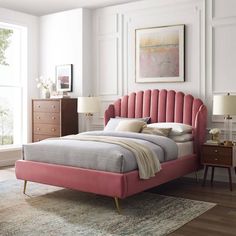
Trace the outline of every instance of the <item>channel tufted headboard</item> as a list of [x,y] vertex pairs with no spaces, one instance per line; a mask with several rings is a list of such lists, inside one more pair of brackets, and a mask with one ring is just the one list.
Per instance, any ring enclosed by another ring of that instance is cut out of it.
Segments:
[[206,131],[207,115],[207,108],[200,99],[194,98],[191,94],[186,95],[182,92],[178,92],[171,90],[168,91],[164,89],[162,90],[154,89],[156,90],[148,90],[131,93],[130,95],[126,95],[119,99],[113,104],[109,105],[108,109],[105,111],[104,120],[106,125],[110,118],[113,118],[117,116],[130,118],[151,117],[151,123],[162,122],[174,122],[188,124],[193,126],[193,131],[195,146],[195,152],[200,154],[200,146],[205,140]]

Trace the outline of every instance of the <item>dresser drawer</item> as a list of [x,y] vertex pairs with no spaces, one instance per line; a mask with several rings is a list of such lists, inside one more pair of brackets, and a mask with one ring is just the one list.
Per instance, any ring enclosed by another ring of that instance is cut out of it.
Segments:
[[33,104],[33,111],[38,112],[59,112],[60,110],[60,103],[61,102],[53,100],[55,101],[34,101]]
[[33,142],[37,142],[48,138],[58,137],[56,136],[46,135],[42,135],[34,134],[33,137]]
[[58,125],[43,124],[35,123],[34,128],[34,134],[44,134],[48,135],[59,136],[60,134],[60,126]]
[[49,124],[60,125],[60,113],[47,113],[35,112],[34,115],[34,120],[33,118],[35,126],[38,126],[35,124]]

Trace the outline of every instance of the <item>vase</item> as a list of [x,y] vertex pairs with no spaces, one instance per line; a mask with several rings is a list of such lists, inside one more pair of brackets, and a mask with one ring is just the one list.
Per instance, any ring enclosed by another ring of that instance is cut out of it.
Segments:
[[215,133],[217,134],[212,134],[212,141],[216,143],[220,143],[220,137],[219,133]]
[[41,96],[43,99],[47,99],[50,98],[50,90],[42,90]]

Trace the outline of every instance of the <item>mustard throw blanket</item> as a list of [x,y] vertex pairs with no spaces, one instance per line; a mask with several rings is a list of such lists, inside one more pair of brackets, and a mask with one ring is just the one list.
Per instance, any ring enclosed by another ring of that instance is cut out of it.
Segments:
[[71,135],[62,137],[60,138],[64,139],[70,139],[82,141],[89,141],[102,142],[119,145],[120,146],[127,149],[133,153],[136,159],[139,171],[139,175],[140,179],[149,179],[150,177],[154,177],[157,172],[161,170],[161,166],[159,160],[152,151],[142,144],[139,143],[132,140],[117,137],[103,136],[81,135]]

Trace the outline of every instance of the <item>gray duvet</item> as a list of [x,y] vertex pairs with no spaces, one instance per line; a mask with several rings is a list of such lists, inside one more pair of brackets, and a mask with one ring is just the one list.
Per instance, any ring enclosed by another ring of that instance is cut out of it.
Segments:
[[[68,138],[47,139],[36,143],[27,144],[23,146],[23,158],[26,160],[42,162],[55,164],[72,166],[90,169],[121,173],[129,172],[138,168],[136,160],[132,152],[118,145],[92,141],[82,141],[71,138],[68,135]],[[168,138],[160,136],[139,133],[123,132],[94,131],[78,134],[81,135],[88,135],[121,137],[126,139],[130,139],[146,146],[154,153],[161,163],[167,161],[173,160],[177,158],[178,150],[176,143],[172,140]]]

